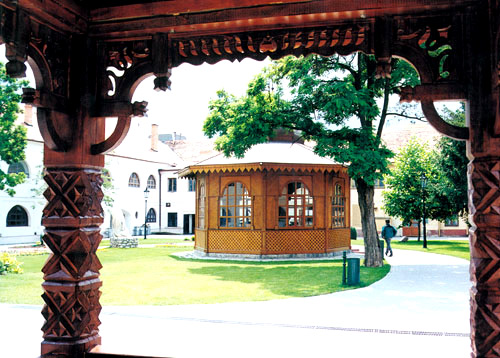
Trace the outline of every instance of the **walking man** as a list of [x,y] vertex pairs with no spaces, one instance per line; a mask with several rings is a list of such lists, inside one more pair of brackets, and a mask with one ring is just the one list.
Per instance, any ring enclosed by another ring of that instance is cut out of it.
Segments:
[[390,225],[390,220],[386,219],[386,225],[382,228],[382,232],[381,234],[386,243],[386,247],[385,254],[389,256],[393,256],[393,252],[390,243],[391,243],[391,239],[396,235],[397,231],[394,227]]

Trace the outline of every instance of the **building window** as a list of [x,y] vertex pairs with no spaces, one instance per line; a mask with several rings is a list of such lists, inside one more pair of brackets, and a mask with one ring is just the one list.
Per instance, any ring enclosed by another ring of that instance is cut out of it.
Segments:
[[445,226],[459,226],[459,223],[458,216],[456,215],[452,217],[445,220]]
[[146,220],[146,222],[151,223],[157,222],[156,221],[156,213],[154,209],[152,208],[150,208],[147,213]]
[[168,213],[168,227],[177,227],[177,213]]
[[232,182],[225,187],[222,195],[220,198],[220,212],[219,219],[220,227],[250,227],[251,223],[251,199],[247,190],[241,182]]
[[189,178],[188,181],[188,191],[190,192],[194,192],[196,187],[196,180],[193,178]]
[[205,228],[205,201],[206,199],[205,186],[203,182],[201,182],[199,186],[198,198],[197,203],[198,201],[198,228],[203,229]]
[[9,227],[17,227],[28,226],[28,215],[25,209],[18,205],[12,207],[11,210],[10,210],[7,215],[6,226]]
[[128,185],[130,187],[140,187],[140,181],[138,176],[135,172],[131,174],[129,178]]
[[279,198],[278,219],[278,227],[313,227],[313,199],[303,182],[298,181],[289,183],[282,189],[282,194]]
[[171,192],[176,192],[177,190],[177,179],[175,178],[168,178],[168,191]]
[[332,200],[332,227],[345,227],[345,199],[341,184],[334,184],[334,190]]
[[8,173],[10,174],[15,173],[25,173],[27,179],[28,177],[29,179],[29,171],[26,164],[23,162],[17,162],[9,165],[8,169]]
[[148,178],[147,183],[147,188],[152,189],[156,189],[156,181],[154,176],[152,175],[151,174]]

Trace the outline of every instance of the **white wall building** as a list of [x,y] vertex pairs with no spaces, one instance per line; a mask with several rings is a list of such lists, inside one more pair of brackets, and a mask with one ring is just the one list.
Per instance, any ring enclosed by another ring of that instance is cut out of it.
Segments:
[[[106,237],[111,231],[111,212],[123,214],[123,221],[130,234],[142,235],[145,220],[151,232],[160,232],[180,234],[184,233],[188,234],[193,233],[195,208],[195,184],[185,179],[178,180],[177,171],[188,165],[170,147],[158,140],[158,126],[146,118],[133,118],[128,136],[120,146],[106,156],[105,167],[109,172],[112,182],[112,189],[104,189],[104,194],[112,199],[112,208],[103,202],[104,216],[103,233]],[[42,177],[43,165],[43,142],[36,123],[36,115],[31,116],[31,108],[27,107],[25,116],[20,116],[18,122],[28,129],[28,140],[25,160],[10,166],[11,170],[27,172],[28,178],[24,183],[15,187],[16,194],[12,197],[0,190],[0,244],[17,244],[38,242],[43,231],[41,220],[42,212],[46,202],[43,193],[46,187]],[[1,170],[8,171],[9,167],[7,163],[0,161]],[[149,193],[146,207],[144,192],[147,186]],[[107,126],[111,132],[114,127],[111,118]]]
[[31,118],[31,107],[27,107],[25,111],[25,116],[20,116],[17,123],[23,125],[27,130],[28,143],[25,153],[26,159],[20,162],[9,165],[3,161],[0,161],[0,167],[5,172],[25,172],[27,178],[25,182],[14,187],[16,194],[12,197],[3,191],[0,191],[0,244],[16,244],[30,242],[36,242],[40,240],[40,236],[43,232],[43,228],[41,222],[42,211],[45,205],[46,201],[42,194],[45,187],[42,176],[43,160],[43,143],[36,122],[32,123]]

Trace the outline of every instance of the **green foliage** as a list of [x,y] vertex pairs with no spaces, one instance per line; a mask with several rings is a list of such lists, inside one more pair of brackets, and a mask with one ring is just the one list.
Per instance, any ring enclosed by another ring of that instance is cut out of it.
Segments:
[[113,206],[114,199],[113,198],[114,192],[114,188],[113,179],[110,172],[108,168],[103,168],[101,178],[102,176],[103,181],[102,188],[104,194],[103,198],[103,202],[104,202],[106,206],[111,207]]
[[[419,220],[423,215],[423,192],[421,182],[421,176],[425,175],[428,181],[427,186],[429,187],[433,185],[437,177],[433,165],[431,152],[426,143],[422,144],[416,138],[412,138],[408,144],[396,156],[394,164],[390,174],[385,177],[385,182],[388,188],[383,192],[384,202],[384,209],[387,214],[391,216],[401,218],[405,226],[409,225],[411,221],[415,219]],[[432,218],[432,203],[429,195],[425,195],[427,217]]]
[[[7,76],[4,65],[0,62],[0,160],[4,161],[8,164],[16,163],[25,159],[24,151],[27,143],[26,136],[26,128],[14,124],[17,118],[17,114],[21,112],[19,105],[21,98],[20,90],[22,86],[28,85],[26,81],[20,81]],[[25,173],[7,173],[0,169],[0,189],[5,191],[12,196],[16,193],[12,188],[24,181],[25,177]]]
[[[466,153],[466,145],[465,141],[459,141],[446,137],[442,137],[438,142],[434,158],[434,165],[439,173],[440,179],[429,193],[436,207],[440,209],[435,212],[436,219],[443,221],[456,215],[460,215],[464,221],[467,221],[468,213],[468,197],[467,171],[468,159]],[[454,112],[447,110],[445,112],[445,119],[450,123],[459,126],[465,126],[465,110],[463,105],[462,108]]]
[[22,264],[22,263],[17,260],[16,257],[12,256],[6,252],[4,252],[0,257],[0,275],[4,275],[8,273],[15,273],[19,274],[23,273],[23,269],[21,268]]
[[[361,178],[369,185],[373,185],[376,179],[381,179],[383,174],[387,172],[388,161],[394,154],[380,142],[381,130],[385,120],[386,108],[381,111],[377,105],[376,100],[398,92],[399,86],[414,85],[418,83],[418,75],[408,63],[394,59],[392,76],[391,80],[375,79],[376,64],[373,57],[360,54],[346,57],[338,56],[327,57],[313,56],[296,58],[288,57],[274,63],[260,74],[249,84],[246,95],[238,98],[221,91],[217,93],[217,98],[211,101],[209,107],[210,113],[203,128],[206,135],[210,137],[218,136],[215,147],[227,156],[232,155],[240,157],[253,145],[267,141],[278,127],[300,131],[305,139],[314,140],[316,144],[315,150],[317,154],[334,158],[337,162],[350,164],[349,173],[354,180]],[[357,118],[360,123],[352,125],[353,118]]]

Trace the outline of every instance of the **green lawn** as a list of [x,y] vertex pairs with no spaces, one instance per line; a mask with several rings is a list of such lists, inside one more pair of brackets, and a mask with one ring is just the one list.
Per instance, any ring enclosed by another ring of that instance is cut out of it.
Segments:
[[[182,238],[177,238],[174,236],[160,236],[156,235],[152,237],[148,237],[145,241],[143,237],[139,237],[138,244],[141,245],[147,245],[156,244],[154,245],[163,244],[180,244],[193,245],[194,241],[190,240],[186,240]],[[103,239],[100,244],[101,247],[110,245],[110,239]]]
[[[439,240],[437,239],[427,240],[427,249],[424,249],[422,240],[419,242],[413,238],[407,242],[400,242],[400,237],[395,238],[397,239],[391,241],[392,248],[397,249],[415,250],[424,252],[448,255],[470,260],[469,240]],[[352,245],[364,245],[363,240],[352,240]]]
[[[176,251],[185,251],[187,248],[163,247],[154,248],[120,249],[102,249],[97,253],[103,265],[100,276],[103,282],[101,304],[106,305],[157,305],[211,303],[237,301],[254,301],[318,295],[353,288],[366,286],[382,278],[388,273],[390,266],[386,265],[382,268],[369,268],[361,267],[361,282],[359,286],[347,287],[342,286],[341,261],[313,261],[266,263],[258,262],[190,260],[177,258],[170,255]],[[20,275],[11,274],[0,277],[0,302],[7,303],[42,304],[41,293],[42,274],[40,270],[48,255],[18,256],[18,260],[24,263],[24,274]]]

